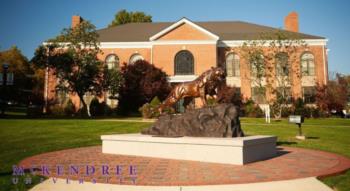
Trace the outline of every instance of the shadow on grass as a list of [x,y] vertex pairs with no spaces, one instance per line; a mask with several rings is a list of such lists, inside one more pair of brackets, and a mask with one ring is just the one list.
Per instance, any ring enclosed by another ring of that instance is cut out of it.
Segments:
[[276,145],[277,143],[277,146],[281,146],[286,145],[288,146],[297,144],[297,142],[291,141],[277,141]]
[[306,139],[321,139],[319,137],[307,136]]
[[100,119],[128,119],[133,118],[133,117],[137,119],[139,117],[141,120],[141,117],[137,116],[138,117],[130,116],[100,116],[94,117],[82,116],[76,115],[78,116],[63,116],[45,115],[34,116],[20,115],[14,115],[7,114],[3,115],[0,115],[0,119],[24,119],[47,120],[53,120],[58,119],[56,120],[69,119],[89,119],[93,120]]
[[13,174],[13,172],[9,172],[11,171],[7,172],[0,172],[0,176],[9,176]]

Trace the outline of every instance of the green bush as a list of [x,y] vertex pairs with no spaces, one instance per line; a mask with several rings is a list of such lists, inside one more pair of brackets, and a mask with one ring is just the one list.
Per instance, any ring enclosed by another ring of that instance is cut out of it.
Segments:
[[218,102],[215,98],[211,97],[207,99],[207,105],[210,106],[216,106],[214,105],[218,104]]
[[152,118],[153,114],[152,108],[150,104],[149,103],[145,103],[144,105],[139,108],[139,112],[140,112],[143,118],[147,119]]
[[94,97],[90,104],[90,112],[91,116],[95,117],[102,116],[106,116],[111,115],[113,114],[113,110],[104,102],[99,102],[98,98]]
[[310,106],[306,106],[301,98],[298,98],[294,103],[293,105],[294,109],[293,113],[296,115],[301,115],[305,117],[306,118],[310,118],[329,117],[329,114],[323,111],[318,107]]
[[76,113],[75,107],[70,98],[66,103],[62,105],[60,104],[54,104],[50,106],[48,110],[48,114],[54,116],[74,116]]
[[151,100],[150,105],[152,107],[158,107],[161,103],[161,102],[157,96],[156,96]]
[[89,106],[91,116],[99,116],[103,115],[103,107],[102,109],[99,101],[95,96],[91,101],[90,105]]
[[161,103],[158,97],[156,96],[155,96],[150,103],[146,103],[142,106],[139,109],[139,111],[144,119],[145,117],[146,119],[159,117],[160,113],[157,110],[158,107]]
[[264,113],[256,103],[255,105],[255,102],[251,99],[247,100],[243,105],[243,110],[244,116],[249,117],[263,117],[264,115]]
[[49,112],[47,112],[51,115],[56,116],[65,116],[65,112],[64,107],[58,104],[56,104],[54,105],[49,108]]
[[308,109],[309,111],[307,112],[310,112],[310,117],[314,118],[318,118],[323,117],[321,118],[329,117],[329,114],[326,113],[317,107],[308,107],[307,111]]
[[285,118],[290,116],[293,112],[291,107],[282,107],[282,113],[281,117]]
[[30,117],[40,117],[42,114],[43,109],[42,106],[36,105],[30,105],[29,107],[28,105],[27,112],[27,116]]
[[65,104],[64,111],[65,115],[69,116],[73,116],[75,113],[75,107],[72,101],[69,99],[69,100],[66,105]]

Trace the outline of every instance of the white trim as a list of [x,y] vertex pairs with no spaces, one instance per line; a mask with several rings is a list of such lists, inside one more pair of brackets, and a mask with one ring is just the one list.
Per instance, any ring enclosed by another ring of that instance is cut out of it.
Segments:
[[[212,40],[161,40],[157,41],[151,41],[129,42],[100,42],[99,48],[105,48],[103,49],[112,48],[152,48],[153,45],[177,45],[182,44],[186,45],[191,44],[217,44],[217,47],[238,47],[242,46],[245,42],[249,42],[251,40],[226,40],[222,41]],[[312,46],[326,46],[328,39],[301,39],[304,40],[307,45]],[[265,46],[269,46],[270,41],[266,41],[264,45]],[[43,45],[47,45],[51,43],[45,42],[44,41]],[[60,45],[64,45],[68,43],[60,43]]]
[[163,41],[141,42],[101,42],[100,44],[100,48],[104,49],[113,48],[144,48],[151,49],[153,45],[190,45],[203,44],[207,44],[216,45],[218,41],[214,40],[169,40]]
[[151,48],[152,46],[153,45],[149,42],[101,42],[99,47],[102,48],[106,48],[104,49],[111,48]]
[[[114,48],[152,48],[153,45],[178,45],[203,44],[217,44],[217,47],[238,47],[242,46],[245,42],[249,42],[251,40],[227,40],[223,41],[211,40],[161,40],[157,41],[152,41],[130,42],[100,42],[100,43],[99,47],[103,49]],[[326,46],[328,39],[303,39],[307,45],[312,46]],[[269,41],[266,41],[264,45],[265,46],[269,46]],[[46,45],[50,43],[44,42],[43,45]],[[61,43],[61,45],[64,44],[65,43]]]
[[182,18],[182,19],[173,24],[159,32],[149,38],[150,41],[153,41],[157,39],[163,35],[167,33],[180,25],[184,23],[187,24],[188,24],[204,33],[212,37],[213,39],[218,40],[219,38],[218,36],[212,33],[196,24],[192,22],[186,18]]
[[168,81],[172,83],[177,82],[186,82],[195,80],[198,76],[194,75],[177,75],[173,76],[169,76],[168,78]]
[[327,83],[326,74],[326,68],[325,53],[325,46],[322,46],[322,51],[323,59],[324,73],[324,85],[328,84]]
[[[238,47],[242,46],[245,42],[254,41],[252,40],[226,40],[222,41],[218,41],[218,47]],[[328,40],[329,39],[301,39],[301,40],[305,41],[306,44],[310,46],[325,46],[327,44]],[[271,40],[266,40],[263,46],[269,46]]]
[[195,44],[217,44],[217,41],[215,40],[161,40],[159,41],[154,41],[153,40],[152,45],[177,45],[181,44],[182,46],[182,44],[186,45]]

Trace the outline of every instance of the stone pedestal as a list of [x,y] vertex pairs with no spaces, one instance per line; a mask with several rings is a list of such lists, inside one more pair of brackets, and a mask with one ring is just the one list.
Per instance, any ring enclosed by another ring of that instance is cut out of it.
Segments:
[[101,136],[102,142],[102,152],[108,154],[132,155],[137,156],[151,157],[184,160],[230,164],[241,165],[274,157],[276,154],[276,142],[277,138],[274,136],[253,136],[233,138],[192,137],[159,137],[147,135],[135,134],[121,134],[119,135],[105,135]]

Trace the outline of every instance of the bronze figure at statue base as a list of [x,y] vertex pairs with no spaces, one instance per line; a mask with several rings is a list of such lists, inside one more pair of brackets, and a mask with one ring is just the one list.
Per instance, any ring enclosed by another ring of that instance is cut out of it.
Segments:
[[163,115],[157,120],[153,126],[143,131],[142,134],[146,134],[162,136],[171,137],[183,136],[204,137],[240,137],[245,136],[241,128],[237,108],[232,104],[218,104],[220,105],[206,107],[197,109],[189,110],[182,114],[174,115]]

